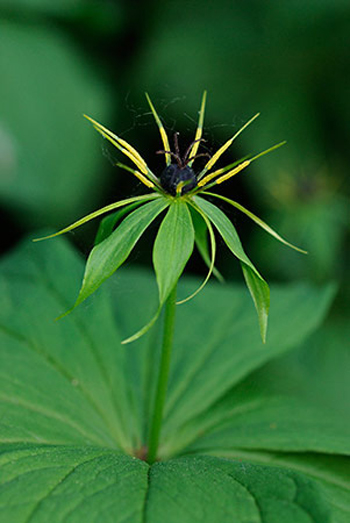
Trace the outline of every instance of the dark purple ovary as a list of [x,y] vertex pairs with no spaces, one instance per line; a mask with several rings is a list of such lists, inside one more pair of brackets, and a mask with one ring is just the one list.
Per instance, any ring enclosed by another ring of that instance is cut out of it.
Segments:
[[176,164],[169,164],[164,170],[161,175],[160,180],[161,185],[164,190],[171,195],[176,196],[176,189],[180,182],[188,182],[181,188],[181,194],[185,194],[194,189],[197,185],[197,179],[195,174],[193,170],[188,166],[181,168]]

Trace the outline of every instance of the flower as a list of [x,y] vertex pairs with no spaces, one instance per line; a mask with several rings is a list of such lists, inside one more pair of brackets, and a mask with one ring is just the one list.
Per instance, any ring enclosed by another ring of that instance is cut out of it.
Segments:
[[[222,168],[213,169],[218,160],[243,130],[258,117],[259,113],[254,116],[227,141],[206,163],[201,171],[196,173],[193,167],[195,160],[206,153],[198,153],[202,135],[206,98],[204,90],[199,113],[199,120],[194,140],[181,158],[176,133],[174,139],[174,151],[170,147],[168,137],[161,120],[147,93],[146,97],[160,133],[164,149],[156,153],[164,154],[166,167],[159,177],[155,175],[141,156],[130,144],[91,118],[86,116],[100,134],[109,141],[131,161],[133,167],[117,162],[117,166],[133,174],[152,192],[119,201],[97,210],[56,233],[36,240],[51,238],[70,231],[92,219],[109,212],[122,208],[102,221],[96,243],[88,258],[81,288],[74,306],[61,317],[67,314],[88,297],[123,264],[143,233],[155,219],[166,211],[158,231],[153,249],[153,262],[159,290],[159,305],[150,322],[123,343],[135,340],[147,332],[157,319],[163,306],[180,277],[193,251],[195,243],[209,269],[206,277],[201,285],[192,295],[178,303],[182,303],[194,297],[205,285],[213,272],[220,277],[215,268],[216,243],[214,229],[220,234],[229,249],[240,262],[245,280],[257,310],[262,339],[265,343],[270,299],[269,287],[245,253],[235,228],[226,215],[215,205],[207,200],[207,196],[222,200],[244,213],[267,232],[283,243],[301,252],[305,252],[290,244],[259,218],[240,204],[224,196],[207,191],[243,171],[255,160],[281,146],[284,141],[254,156],[239,161]],[[210,242],[210,255],[207,243],[208,233]]]

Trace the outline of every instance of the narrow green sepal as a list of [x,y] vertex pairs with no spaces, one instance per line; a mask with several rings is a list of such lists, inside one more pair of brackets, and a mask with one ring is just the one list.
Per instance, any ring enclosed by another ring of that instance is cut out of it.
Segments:
[[251,219],[268,233],[276,239],[285,245],[299,252],[304,254],[308,254],[308,252],[292,244],[286,240],[282,237],[267,224],[257,216],[247,209],[240,204],[226,197],[219,194],[203,191],[202,194],[218,198],[228,203],[234,207],[242,212]]
[[144,202],[136,202],[132,203],[125,207],[107,216],[101,220],[95,239],[94,244],[96,246],[107,238],[114,230],[117,224],[128,214],[136,208],[140,206]]
[[127,344],[131,343],[135,341],[147,333],[153,326],[157,320],[161,312],[163,304],[161,304],[158,308],[155,314],[149,322],[143,327],[133,335],[128,338],[123,340],[121,343],[123,344]]
[[267,284],[249,259],[244,250],[236,230],[232,223],[228,218],[218,207],[206,200],[198,196],[194,198],[195,202],[207,216],[216,228],[226,244],[233,254],[239,259],[242,264],[245,279],[258,313],[259,325],[263,341],[267,340],[266,339],[267,319],[269,307],[269,292]]
[[162,197],[158,194],[151,193],[126,199],[108,205],[98,210],[93,212],[78,220],[72,224],[57,232],[53,234],[44,237],[36,238],[31,241],[37,242],[55,237],[70,231],[103,214],[105,214],[120,207],[124,206],[137,201],[144,202]]
[[268,284],[261,277],[259,278],[256,274],[248,265],[241,263],[241,265],[246,284],[248,288],[254,303],[257,312],[261,337],[264,344],[266,343],[269,310],[270,304],[270,292]]
[[[198,211],[193,210],[191,214],[195,231],[195,243],[198,250],[205,264],[210,268],[211,263],[209,251],[208,246],[208,237],[207,239],[208,228],[204,219]],[[217,268],[214,266],[213,270],[213,274],[221,284],[225,281],[224,278]]]
[[125,261],[143,233],[157,216],[168,207],[169,203],[166,199],[162,198],[151,201],[129,214],[115,231],[103,241],[93,248],[87,260],[83,281],[78,297],[73,307],[68,311],[62,317],[71,312],[88,297],[99,288],[101,284],[113,274]]
[[158,231],[153,250],[153,262],[156,275],[159,293],[159,305],[156,312],[150,321],[141,329],[132,336],[123,341],[124,344],[132,342],[144,335],[154,324],[158,318],[163,307],[168,297],[178,281],[193,250],[194,246],[194,230],[191,215],[187,203],[178,199],[174,199],[167,213],[162,222]]

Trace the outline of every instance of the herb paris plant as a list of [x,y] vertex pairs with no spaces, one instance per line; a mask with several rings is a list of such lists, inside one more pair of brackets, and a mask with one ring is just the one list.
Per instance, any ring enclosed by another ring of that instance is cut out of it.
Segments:
[[[88,257],[82,285],[76,302],[67,314],[94,292],[98,287],[122,265],[148,226],[163,212],[167,211],[161,223],[153,248],[153,262],[159,290],[159,306],[150,322],[122,343],[134,341],[147,332],[157,319],[165,303],[173,291],[196,244],[209,269],[206,277],[202,284],[192,295],[178,303],[182,303],[194,297],[205,285],[215,269],[216,243],[214,229],[220,234],[229,249],[240,262],[245,280],[257,310],[262,341],[266,340],[270,296],[269,287],[245,253],[235,227],[223,212],[215,205],[207,200],[207,196],[223,200],[245,214],[266,231],[281,242],[301,252],[305,252],[286,241],[258,217],[238,203],[226,197],[207,190],[220,184],[242,171],[255,160],[281,146],[284,141],[256,155],[215,170],[214,167],[219,159],[243,130],[258,117],[259,113],[254,116],[225,143],[207,162],[198,174],[193,168],[195,159],[207,153],[197,153],[201,142],[207,91],[204,91],[199,112],[199,121],[194,140],[181,158],[176,133],[174,139],[174,151],[171,150],[165,129],[148,95],[146,97],[159,129],[164,149],[156,152],[165,156],[166,167],[160,176],[155,175],[138,152],[128,143],[91,118],[86,116],[98,132],[132,161],[134,168],[117,161],[117,166],[132,173],[149,189],[153,192],[119,201],[97,210],[58,232],[44,238],[50,238],[70,231],[92,219],[116,209],[123,208],[107,218],[108,222],[103,224],[95,246]],[[211,252],[209,257],[206,237],[209,232]],[[116,222],[126,215],[121,224],[114,229]]]

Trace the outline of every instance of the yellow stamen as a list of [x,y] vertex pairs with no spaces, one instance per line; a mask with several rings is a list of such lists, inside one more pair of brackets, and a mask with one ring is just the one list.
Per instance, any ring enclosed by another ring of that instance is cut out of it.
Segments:
[[[148,94],[149,93],[145,93],[145,95],[153,115],[158,126],[161,137],[165,151],[170,151],[170,147],[167,135],[163,125]],[[166,152],[165,155],[166,163],[168,166],[171,162],[171,156],[170,154]]]
[[[246,160],[246,161],[239,165],[234,169],[230,171],[224,175],[215,180],[215,183],[219,184],[225,181],[241,171],[245,168],[250,164],[250,160]],[[197,186],[202,187],[215,178],[220,170],[217,171],[208,175],[199,182]]]
[[149,175],[149,170],[146,163],[141,156],[130,144],[113,133],[93,119],[86,115],[84,115],[94,126],[94,127],[98,132],[112,143],[116,147],[120,150],[134,162],[137,166],[145,175]]
[[144,167],[134,155],[126,149],[125,148],[120,146],[117,142],[103,131],[97,127],[95,126],[93,127],[104,137],[120,150],[145,174],[148,174],[148,169]]
[[115,165],[133,174],[148,187],[153,188],[154,188],[156,184],[155,184],[143,175],[134,169],[120,162],[116,162]]
[[186,185],[186,182],[182,181],[180,182],[179,182],[176,188],[176,195],[180,195],[183,187]]
[[243,127],[238,130],[235,135],[224,144],[213,156],[207,163],[204,167],[204,168],[199,177],[199,179],[204,176],[205,173],[212,168],[217,161],[224,152],[230,147],[233,142],[245,128],[251,124],[260,114],[261,113],[258,113],[252,117],[247,123],[243,125]]
[[148,187],[150,188],[154,188],[155,186],[156,185],[152,182],[142,174],[139,172],[135,170],[133,170],[133,174],[143,183]]
[[[199,146],[202,135],[204,118],[206,102],[207,93],[206,89],[203,93],[199,115],[198,125],[195,136],[195,144],[194,142],[189,155],[189,158],[193,158],[196,156]],[[193,160],[192,160],[187,164],[191,167]]]
[[241,171],[247,167],[251,162],[252,161],[248,160],[244,162],[231,171],[230,171],[226,174],[222,176],[218,179],[216,181],[217,184],[219,184],[227,180]]

